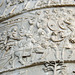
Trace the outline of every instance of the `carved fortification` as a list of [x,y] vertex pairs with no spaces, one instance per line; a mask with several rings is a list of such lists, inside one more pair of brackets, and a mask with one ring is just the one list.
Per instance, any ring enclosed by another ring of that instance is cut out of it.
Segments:
[[75,0],[0,0],[0,75],[75,75]]

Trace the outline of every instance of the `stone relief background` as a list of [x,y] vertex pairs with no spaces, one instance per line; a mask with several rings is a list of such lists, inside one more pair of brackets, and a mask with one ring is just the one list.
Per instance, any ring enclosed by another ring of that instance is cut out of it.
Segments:
[[73,0],[67,1],[69,0],[59,0],[61,1],[53,0],[0,0],[0,39],[0,75],[33,75],[37,74],[42,75],[74,75],[75,73],[75,67],[74,69],[75,63],[75,50],[74,52],[75,46],[75,21],[75,13],[74,9],[75,9],[74,5],[75,1]]

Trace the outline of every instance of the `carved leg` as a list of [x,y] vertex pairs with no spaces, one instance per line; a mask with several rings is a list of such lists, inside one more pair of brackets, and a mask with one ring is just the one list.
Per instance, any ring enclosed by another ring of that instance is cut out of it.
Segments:
[[15,60],[14,52],[11,57],[11,59],[10,63],[12,68],[14,68],[14,61],[15,63],[14,58]]
[[23,57],[19,57],[19,62],[23,65],[25,65],[25,63],[22,58]]
[[31,57],[30,61],[33,62],[35,60],[36,54],[34,52],[32,55],[31,53]]

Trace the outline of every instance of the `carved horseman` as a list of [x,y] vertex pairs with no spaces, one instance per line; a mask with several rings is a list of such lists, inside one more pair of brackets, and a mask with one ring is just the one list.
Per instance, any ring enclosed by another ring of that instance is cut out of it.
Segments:
[[23,65],[24,65],[29,62],[32,61],[32,57],[30,56],[32,56],[33,44],[35,41],[32,37],[32,34],[28,31],[29,32],[25,32],[25,28],[22,26],[19,31],[19,34],[21,39],[18,43],[17,47],[15,47],[16,51],[14,52],[15,56],[16,56],[18,57],[18,61]]
[[14,52],[14,54],[17,58],[18,56],[18,62],[19,62],[23,65],[25,65],[25,63],[23,59],[24,50],[25,50],[26,36],[25,38],[26,32],[23,30],[25,30],[23,25],[19,30],[19,36],[21,40],[18,42],[17,47],[13,47],[17,50]]

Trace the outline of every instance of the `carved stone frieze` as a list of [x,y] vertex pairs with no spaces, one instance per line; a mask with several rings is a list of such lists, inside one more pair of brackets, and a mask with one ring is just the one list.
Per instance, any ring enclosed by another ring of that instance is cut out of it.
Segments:
[[[75,2],[74,0],[36,0],[0,0],[0,22],[0,75],[33,75],[37,74],[42,75],[74,75],[75,73],[74,67],[75,65],[75,27],[74,23],[75,24]],[[34,68],[35,70],[32,69]],[[32,73],[33,72],[35,73]]]
[[[59,7],[64,6],[62,7],[67,6],[75,6],[75,1],[73,0],[68,0],[70,1],[66,0],[0,0],[0,10],[3,10],[1,11],[0,12],[0,21],[4,21],[3,20],[13,16],[16,15],[29,11],[33,10],[34,8],[34,10],[38,9],[42,8],[40,9],[44,8],[48,8],[51,7],[49,8],[54,7]],[[6,8],[5,9],[5,7],[6,7]],[[19,8],[20,8],[20,9],[19,10]]]

